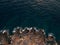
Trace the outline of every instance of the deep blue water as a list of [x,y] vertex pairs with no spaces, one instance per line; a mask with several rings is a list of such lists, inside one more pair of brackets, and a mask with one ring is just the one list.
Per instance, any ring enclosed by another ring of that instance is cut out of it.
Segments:
[[44,1],[40,0],[42,1],[38,0],[0,0],[0,30],[3,29],[10,29],[11,32],[13,28],[17,26],[28,27],[26,26],[31,27],[31,26],[34,27],[32,26],[39,28],[44,28],[46,32],[46,33],[51,32],[53,32],[58,40],[59,38],[60,40],[60,1],[59,0],[55,1],[57,0],[44,0],[46,1],[42,0]]

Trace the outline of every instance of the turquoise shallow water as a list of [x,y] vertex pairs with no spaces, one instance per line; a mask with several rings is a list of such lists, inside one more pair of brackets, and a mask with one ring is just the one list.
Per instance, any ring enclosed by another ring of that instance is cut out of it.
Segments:
[[52,0],[44,0],[46,1],[42,0],[1,0],[0,3],[0,30],[3,29],[10,29],[11,32],[13,28],[17,26],[25,27],[29,26],[27,27],[34,27],[32,26],[39,28],[44,28],[46,32],[46,33],[51,32],[53,32],[57,38],[58,39],[60,39],[60,34],[59,36],[60,32],[60,4],[59,6],[60,2],[58,2],[58,0],[57,1],[55,0],[50,1]]

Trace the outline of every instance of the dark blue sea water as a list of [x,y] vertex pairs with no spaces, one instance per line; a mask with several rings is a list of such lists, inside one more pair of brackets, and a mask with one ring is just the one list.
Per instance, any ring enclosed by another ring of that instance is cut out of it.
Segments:
[[32,26],[39,28],[44,28],[46,32],[46,33],[51,32],[55,34],[55,35],[58,40],[60,39],[60,1],[59,0],[55,1],[57,0],[0,0],[0,30],[3,29],[10,29],[11,32],[13,28],[17,26],[28,27],[26,26],[31,27],[31,26],[34,27]]

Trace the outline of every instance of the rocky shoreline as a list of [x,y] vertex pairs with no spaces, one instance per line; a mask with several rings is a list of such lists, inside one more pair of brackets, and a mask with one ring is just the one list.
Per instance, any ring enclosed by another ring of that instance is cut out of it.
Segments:
[[58,45],[58,44],[55,37],[53,33],[49,33],[47,36],[46,33],[44,30],[45,29],[38,29],[35,27],[25,27],[24,29],[21,27],[17,27],[13,29],[15,30],[12,31],[12,35],[10,35],[8,30],[1,30],[0,33],[0,45]]

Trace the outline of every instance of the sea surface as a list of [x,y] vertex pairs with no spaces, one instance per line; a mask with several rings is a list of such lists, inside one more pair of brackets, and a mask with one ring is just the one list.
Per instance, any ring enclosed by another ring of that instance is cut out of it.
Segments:
[[25,27],[31,27],[44,28],[46,32],[47,33],[51,33],[51,32],[55,34],[57,40],[60,40],[60,1],[58,0],[0,0],[0,30],[5,29],[9,29],[10,32],[12,32],[13,28],[19,26],[24,28]]

